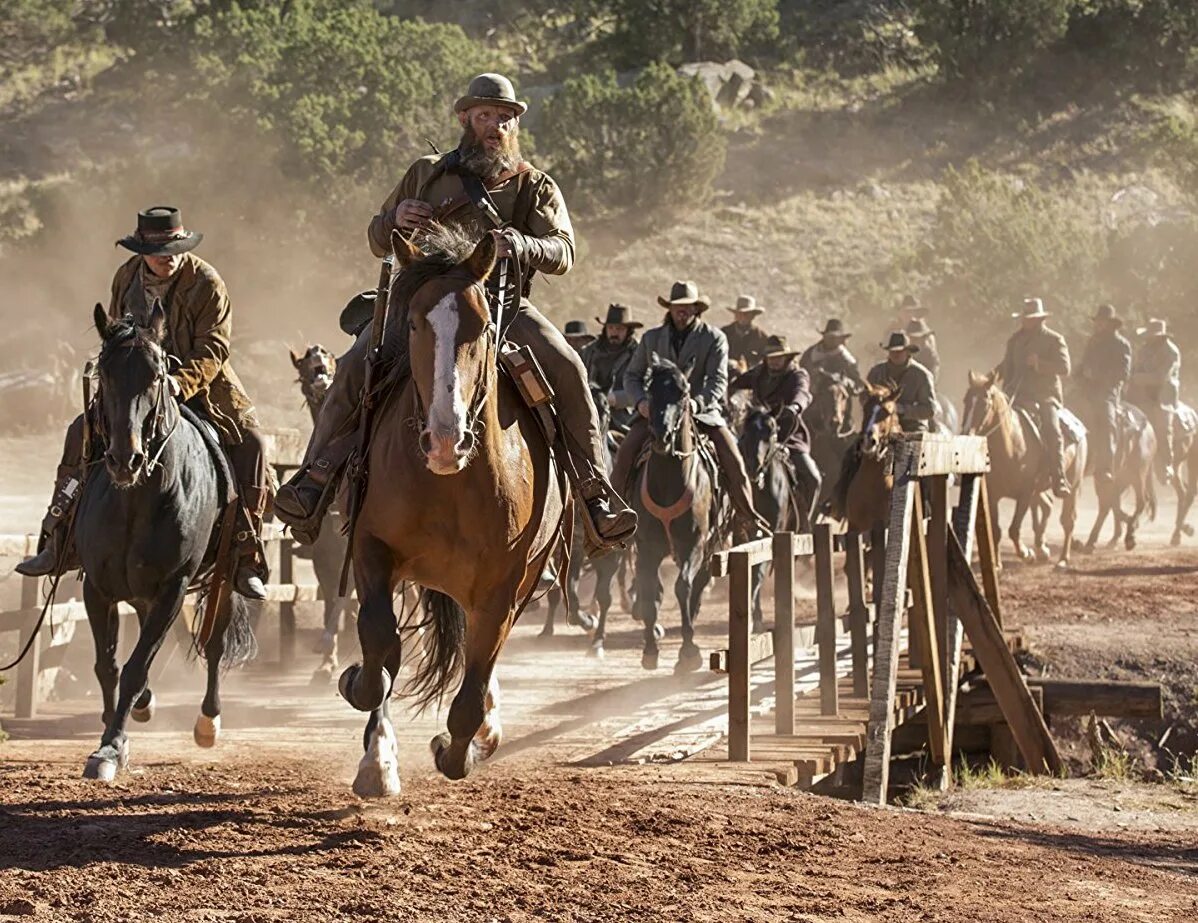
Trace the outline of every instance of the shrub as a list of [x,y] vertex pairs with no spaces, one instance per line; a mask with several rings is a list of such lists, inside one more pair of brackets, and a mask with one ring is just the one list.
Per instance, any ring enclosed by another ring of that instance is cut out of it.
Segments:
[[726,146],[706,90],[697,80],[682,77],[665,64],[648,66],[629,87],[621,89],[613,72],[570,79],[546,103],[537,140],[557,180],[563,185],[571,202],[599,214],[630,208],[643,212],[697,205],[709,198],[713,181],[723,166]]
[[614,18],[615,26],[612,41],[616,63],[625,66],[638,66],[649,60],[664,60],[674,64],[710,59],[723,60],[739,53],[744,47],[765,45],[778,37],[778,0],[608,0],[593,4],[601,15],[605,10]]

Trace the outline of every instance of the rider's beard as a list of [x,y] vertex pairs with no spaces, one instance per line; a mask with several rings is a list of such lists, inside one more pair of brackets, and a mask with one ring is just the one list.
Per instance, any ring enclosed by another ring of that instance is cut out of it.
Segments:
[[474,174],[484,181],[491,180],[503,173],[515,170],[521,161],[518,136],[518,126],[513,126],[506,135],[497,135],[500,141],[500,146],[492,150],[488,149],[484,143],[474,132],[468,123],[463,133],[459,146],[461,167]]

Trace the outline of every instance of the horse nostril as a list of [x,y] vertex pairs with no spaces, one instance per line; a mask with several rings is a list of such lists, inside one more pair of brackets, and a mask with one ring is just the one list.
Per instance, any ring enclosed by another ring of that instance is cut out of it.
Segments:
[[475,434],[471,431],[467,430],[464,434],[457,447],[457,451],[462,455],[466,455],[470,453],[474,450],[476,439]]
[[129,467],[131,471],[136,471],[141,468],[145,460],[145,456],[142,453],[136,452],[131,455],[129,463]]
[[430,432],[426,429],[419,434],[418,441],[418,447],[422,454],[427,456],[431,453],[432,447],[431,436]]
[[104,460],[106,465],[110,466],[114,466],[117,464],[117,460],[111,451],[106,451],[104,455]]

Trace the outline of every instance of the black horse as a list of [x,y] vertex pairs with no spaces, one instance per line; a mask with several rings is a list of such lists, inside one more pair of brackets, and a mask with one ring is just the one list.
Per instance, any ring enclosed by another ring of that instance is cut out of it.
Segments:
[[[99,748],[88,758],[83,775],[88,778],[111,780],[128,761],[127,721],[132,710],[138,720],[149,720],[154,696],[147,684],[150,665],[181,608],[186,592],[211,563],[217,546],[216,529],[232,473],[226,464],[217,465],[195,418],[183,413],[169,391],[167,354],[163,346],[165,316],[160,302],[154,304],[147,327],[110,319],[97,303],[93,319],[103,342],[98,362],[99,394],[96,422],[105,439],[104,464],[92,467],[81,496],[75,522],[77,547],[84,571],[83,596],[96,647],[96,674],[102,689],[105,730]],[[202,652],[207,661],[207,689],[193,733],[199,746],[213,747],[220,729],[219,679],[223,668],[250,658],[256,650],[244,599],[233,593],[217,613],[214,628]],[[118,637],[117,604],[128,601],[137,612],[140,628],[139,640],[119,676],[115,656]]]
[[856,389],[854,383],[845,376],[818,369],[812,374],[812,402],[802,416],[811,434],[811,456],[823,479],[817,509],[829,500],[847,450],[856,438],[852,424],[852,400]]
[[658,663],[658,612],[664,592],[658,570],[668,554],[678,566],[675,591],[681,614],[682,642],[675,673],[700,670],[703,660],[694,639],[694,629],[703,591],[709,582],[708,553],[720,531],[721,511],[713,486],[713,475],[700,456],[697,431],[692,418],[688,374],[669,361],[653,355],[646,390],[649,407],[650,452],[634,477],[629,501],[639,517],[636,538],[636,612],[643,624],[644,641],[642,667],[655,670]]
[[[347,627],[345,618],[350,610],[350,600],[339,596],[340,573],[345,559],[347,539],[341,530],[342,514],[330,509],[327,523],[313,544],[296,546],[296,555],[310,558],[321,593],[324,607],[322,632],[312,651],[322,657],[322,662],[312,676],[313,683],[332,682],[338,668],[339,636]],[[303,355],[290,354],[306,404],[314,424],[336,370],[336,360],[332,354],[318,344],[309,346]]]

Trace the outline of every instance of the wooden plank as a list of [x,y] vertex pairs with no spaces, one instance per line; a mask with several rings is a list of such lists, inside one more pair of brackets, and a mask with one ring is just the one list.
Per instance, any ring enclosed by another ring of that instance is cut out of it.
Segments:
[[1000,628],[1002,624],[1001,602],[997,577],[999,562],[999,555],[990,506],[987,482],[984,477],[979,480],[978,506],[975,529],[980,567],[985,595],[991,611]]
[[795,533],[786,532],[773,535],[774,599],[775,618],[774,637],[775,713],[775,730],[777,734],[794,734],[795,715]]
[[1038,690],[1043,694],[1043,711],[1048,717],[1067,716],[1087,716],[1092,713],[1102,717],[1110,717],[1160,720],[1163,716],[1162,687],[1159,683],[1127,681],[1030,677],[1026,681],[1033,694]]
[[838,711],[838,690],[836,654],[836,615],[831,527],[825,523],[814,526],[813,531],[817,604],[817,617],[816,640],[818,651],[821,709],[824,715],[836,715]]
[[[910,557],[908,575],[914,597],[911,618],[913,644],[923,645],[919,661],[928,718],[930,756],[935,765],[943,767],[947,766],[947,755],[951,753],[950,744],[945,733],[944,692],[940,669],[941,665],[935,621],[934,605],[927,548],[923,527],[922,484],[916,482],[912,504],[911,531],[912,550]],[[948,788],[948,773],[940,772],[937,781],[941,787]]]
[[750,737],[750,675],[749,646],[751,631],[751,560],[748,553],[741,552],[731,554],[729,593],[729,672],[728,716],[729,760],[736,762],[749,762],[751,758]]
[[874,667],[870,704],[868,737],[864,764],[862,801],[884,806],[887,798],[890,754],[890,734],[894,717],[900,641],[901,604],[906,583],[914,484],[910,467],[911,455],[906,446],[898,445],[896,449],[895,483],[892,489],[888,523],[888,538],[875,633]]
[[[960,725],[988,725],[998,722],[1006,722],[1002,709],[986,681],[982,680],[972,686],[968,692],[961,695],[958,707],[957,720]],[[1044,713],[1044,694],[1042,689],[1029,684],[1029,692],[1038,710]]]
[[710,572],[712,577],[719,577],[730,576],[730,563],[733,555],[748,555],[750,566],[771,561],[772,551],[772,538],[763,538],[712,554],[709,563]]
[[973,474],[987,472],[990,466],[987,439],[980,436],[945,436],[937,434],[923,434],[919,441],[919,457],[917,461],[916,473],[920,476],[958,474]]
[[926,499],[929,513],[926,544],[928,570],[931,582],[932,610],[935,615],[937,644],[941,654],[940,673],[946,683],[955,684],[955,673],[949,672],[950,648],[954,641],[948,610],[947,567],[947,539],[949,524],[948,478],[944,476],[934,476],[923,482],[929,486],[929,495]]
[[974,651],[1024,757],[1029,771],[1058,773],[1062,765],[1057,749],[1005,639],[1002,631],[973,575],[961,546],[954,536],[949,541],[949,563],[950,603],[969,637]]
[[[750,636],[748,657],[750,666],[775,657],[775,639],[773,634],[768,631]],[[709,667],[712,672],[724,674],[729,672],[730,654],[728,649],[712,651],[709,657]]]
[[865,601],[865,568],[863,538],[860,533],[850,533],[844,536],[845,568],[849,601],[849,624],[851,659],[852,694],[864,698],[868,693],[868,681],[869,673],[868,652],[869,608]]
[[[944,540],[944,565],[945,609],[942,621],[944,625],[943,674],[945,681],[945,729],[948,743],[947,752],[952,753],[958,692],[958,679],[961,673],[964,633],[963,627],[953,611],[947,604],[948,578],[947,571],[948,535]],[[981,485],[986,475],[964,475],[961,480],[958,505],[953,514],[953,531],[962,544],[967,560],[971,560],[974,535]]]
[[[293,601],[281,601],[279,605],[279,664],[285,667],[294,663],[296,643],[296,624],[295,605]],[[279,565],[278,570],[280,584],[287,585],[292,584],[294,575],[293,559],[294,545],[291,540],[279,542]]]
[[[40,662],[43,639],[39,636],[32,644],[24,660],[18,665],[15,704],[15,717],[23,719],[36,717],[38,704],[37,699],[37,682],[41,667]],[[21,577],[21,608],[25,610],[38,611],[40,579],[29,577]],[[23,649],[30,639],[37,623],[35,617],[27,621],[20,629],[18,650]]]

